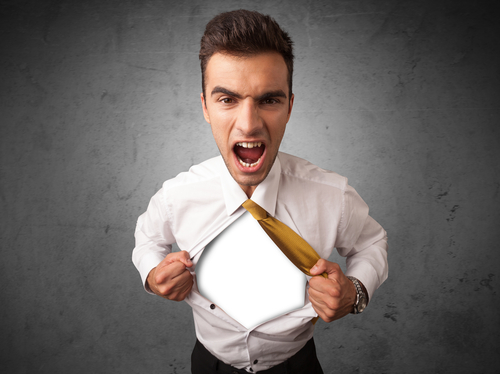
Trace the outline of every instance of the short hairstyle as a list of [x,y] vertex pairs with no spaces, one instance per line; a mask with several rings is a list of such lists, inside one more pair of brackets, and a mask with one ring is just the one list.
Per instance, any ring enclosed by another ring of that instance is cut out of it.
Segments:
[[235,56],[242,57],[254,55],[267,52],[277,52],[283,57],[288,71],[289,99],[291,98],[292,92],[293,60],[294,60],[293,49],[293,42],[287,33],[281,29],[277,22],[271,17],[254,11],[242,10],[236,10],[219,14],[208,23],[201,41],[201,46],[199,55],[202,75],[202,82],[203,96],[205,97],[205,73],[208,62],[212,55],[216,53],[224,53]]

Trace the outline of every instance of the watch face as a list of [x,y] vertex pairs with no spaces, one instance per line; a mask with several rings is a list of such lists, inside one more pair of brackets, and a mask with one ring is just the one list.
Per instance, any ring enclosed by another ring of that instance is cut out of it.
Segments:
[[367,301],[365,297],[361,297],[359,301],[358,308],[357,306],[358,312],[359,313],[360,313],[365,309],[367,305]]

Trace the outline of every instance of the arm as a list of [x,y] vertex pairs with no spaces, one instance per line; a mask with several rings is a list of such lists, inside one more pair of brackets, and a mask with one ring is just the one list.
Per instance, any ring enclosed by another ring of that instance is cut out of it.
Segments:
[[140,216],[138,220],[135,233],[136,245],[133,251],[132,260],[140,274],[146,291],[153,293],[168,299],[179,301],[184,299],[192,288],[193,278],[187,268],[193,266],[186,251],[171,253],[172,245],[175,241],[166,209],[166,204],[164,200],[163,189],[160,189],[152,198],[145,213]]
[[342,256],[347,257],[346,263],[347,267],[345,274],[341,270],[339,265],[322,259],[311,269],[311,274],[318,275],[324,272],[328,273],[328,278],[314,276],[309,282],[310,286],[309,291],[311,303],[320,317],[327,322],[338,319],[352,312],[356,297],[355,286],[345,275],[349,275],[359,280],[368,299],[372,299],[374,291],[378,288],[387,277],[388,272],[387,253],[387,235],[384,229],[368,215],[368,208],[353,188],[347,186],[345,194],[345,204],[343,212],[343,221],[338,229],[338,235],[335,245]]

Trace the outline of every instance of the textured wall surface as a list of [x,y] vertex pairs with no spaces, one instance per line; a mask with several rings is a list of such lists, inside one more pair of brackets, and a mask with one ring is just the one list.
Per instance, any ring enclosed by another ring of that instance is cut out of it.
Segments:
[[1,144],[0,372],[6,373],[189,373],[189,355],[195,340],[191,309],[184,303],[170,302],[145,293],[131,259],[135,222],[163,181],[218,153],[200,107],[199,39],[208,20],[221,11],[241,8],[254,9],[272,15],[293,38],[296,45],[295,106],[281,149],[346,176],[370,206],[372,216],[387,229],[390,239],[390,274],[365,313],[328,324],[319,321],[315,336],[324,373],[497,373],[499,369],[500,193],[500,52],[498,11],[487,1],[400,1],[396,0],[234,1],[89,0],[0,1],[0,140]]

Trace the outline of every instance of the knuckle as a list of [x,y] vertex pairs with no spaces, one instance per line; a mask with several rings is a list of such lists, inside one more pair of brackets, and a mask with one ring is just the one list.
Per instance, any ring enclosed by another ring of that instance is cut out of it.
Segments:
[[182,262],[176,261],[169,265],[169,270],[172,277],[174,277],[177,275],[181,274],[185,268],[185,266]]
[[175,259],[175,254],[176,253],[172,252],[170,253],[164,258],[162,262],[167,264],[171,262]]
[[336,310],[339,306],[339,302],[337,298],[328,298],[325,302],[325,303],[329,310]]
[[317,283],[317,277],[315,276],[316,277],[312,277],[309,281],[309,283],[310,287],[314,287]]
[[336,305],[335,303],[329,300],[330,301],[326,301],[325,303],[327,307],[329,312],[327,313],[330,313],[330,311],[334,310]]
[[339,298],[341,296],[341,292],[340,291],[337,287],[334,287],[330,289],[329,292],[328,292],[331,297],[335,299]]
[[168,283],[164,285],[159,289],[162,295],[164,296],[168,296],[172,294],[173,289],[173,285],[170,283]]
[[330,262],[328,265],[329,270],[333,272],[334,273],[339,273],[341,268],[339,264],[334,262]]
[[170,295],[166,298],[169,300],[174,301],[178,301],[176,302],[183,300],[179,298],[178,295],[179,294],[172,294],[174,295]]
[[326,265],[326,260],[322,258],[318,260],[317,265],[320,266]]
[[164,280],[164,276],[161,274],[157,274],[159,273],[155,274],[154,278],[154,282],[158,285],[162,284]]
[[330,322],[334,317],[335,315],[335,312],[333,311],[329,311],[331,310],[325,312],[326,317],[329,319]]

